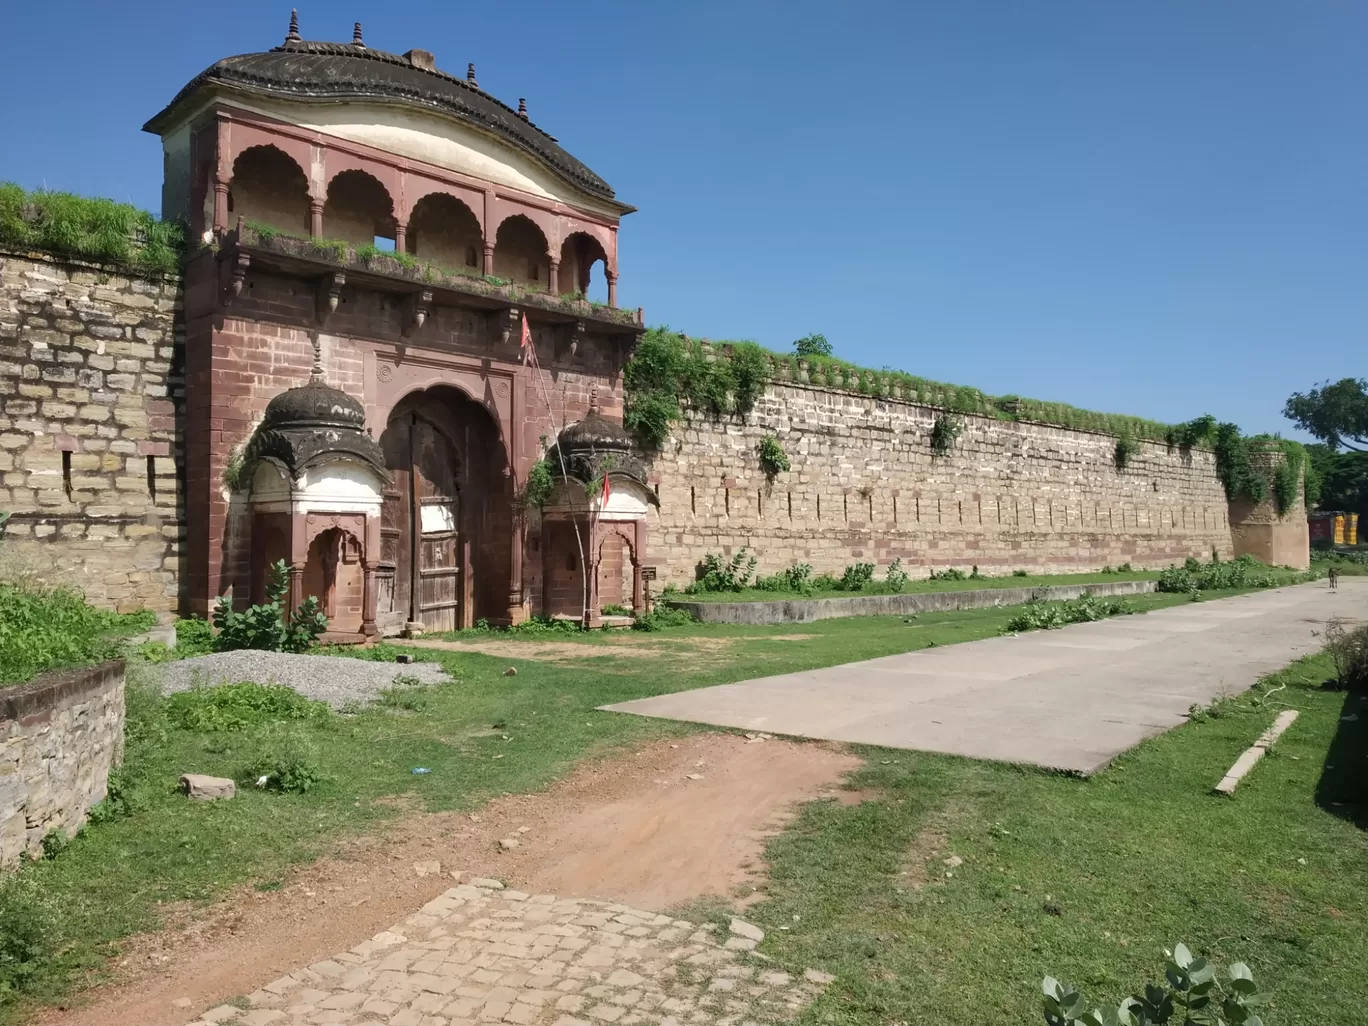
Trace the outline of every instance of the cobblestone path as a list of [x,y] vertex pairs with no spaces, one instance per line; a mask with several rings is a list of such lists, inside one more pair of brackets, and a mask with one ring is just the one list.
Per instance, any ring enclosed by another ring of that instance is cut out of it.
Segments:
[[509,1023],[518,1026],[639,1026],[749,1026],[791,1018],[817,996],[832,977],[811,968],[798,978],[769,966],[751,951],[764,936],[756,926],[736,920],[725,937],[716,929],[610,902],[528,894],[504,888],[497,880],[473,879],[448,890],[401,923],[343,953],[270,982],[241,1001],[205,1011],[191,1026],[280,1026],[338,1024],[354,1026],[472,1026],[476,1023]]

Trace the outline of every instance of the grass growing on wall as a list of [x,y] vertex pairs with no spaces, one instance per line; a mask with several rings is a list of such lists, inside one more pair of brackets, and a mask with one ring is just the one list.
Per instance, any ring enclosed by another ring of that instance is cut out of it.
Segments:
[[62,192],[40,191],[27,192],[15,183],[0,183],[0,245],[13,249],[41,251],[156,276],[174,275],[179,271],[184,251],[184,230],[179,222],[160,221],[144,210],[107,199],[81,197]]
[[0,581],[0,686],[22,682],[45,671],[99,662],[117,655],[123,637],[151,626],[155,619],[150,613],[120,615],[96,609],[88,605],[79,593],[67,589],[42,587],[20,582]]

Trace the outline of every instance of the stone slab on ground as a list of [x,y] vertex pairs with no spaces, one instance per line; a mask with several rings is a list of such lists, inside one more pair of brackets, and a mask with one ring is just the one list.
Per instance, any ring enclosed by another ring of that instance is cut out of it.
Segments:
[[1320,649],[1323,623],[1332,617],[1368,618],[1368,578],[1344,578],[1335,593],[1322,581],[1067,627],[927,649],[865,661],[648,698],[603,707],[615,711],[796,736],[928,751],[1092,773],[1138,742],[1184,722],[1190,706],[1252,687],[1259,677]]
[[463,1026],[477,1022],[537,1026],[569,1026],[573,1023],[622,1026],[707,1026],[784,1021],[794,1018],[833,978],[814,969],[797,978],[768,966],[762,958],[722,947],[714,929],[622,904],[507,891],[496,881],[476,881],[449,889],[402,922],[347,951],[267,982],[248,996],[248,1009],[223,1004],[207,1010],[191,1025],[298,1026],[318,1024],[412,1026]]
[[298,654],[247,650],[235,650],[193,657],[152,667],[162,690],[167,693],[188,690],[197,684],[214,685],[244,681],[285,684],[306,697],[327,702],[337,710],[350,704],[374,701],[384,689],[393,686],[396,675],[414,678],[425,684],[450,683],[452,679],[437,662],[402,664],[339,656]]

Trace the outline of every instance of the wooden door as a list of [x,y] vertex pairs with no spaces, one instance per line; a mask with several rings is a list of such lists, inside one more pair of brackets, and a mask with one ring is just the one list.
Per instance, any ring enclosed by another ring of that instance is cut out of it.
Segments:
[[407,622],[420,624],[427,631],[453,631],[464,623],[461,580],[462,525],[458,486],[458,457],[450,438],[435,425],[417,414],[409,413],[390,423],[385,434],[385,449],[392,480],[382,510],[382,552],[385,562],[392,560],[394,568],[393,606],[405,610]]

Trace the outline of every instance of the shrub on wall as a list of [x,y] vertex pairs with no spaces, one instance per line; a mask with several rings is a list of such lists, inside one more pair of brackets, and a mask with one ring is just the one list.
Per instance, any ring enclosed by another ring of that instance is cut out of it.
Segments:
[[775,436],[767,435],[761,439],[757,447],[757,452],[760,465],[767,478],[772,481],[779,473],[789,471],[791,467],[789,459],[784,449]]
[[942,413],[936,417],[930,436],[930,443],[933,456],[938,457],[947,457],[953,449],[956,441],[962,429],[962,423],[958,418]]
[[1118,471],[1124,471],[1132,458],[1137,454],[1139,446],[1137,440],[1128,432],[1123,432],[1117,436],[1114,451],[1114,462]]

